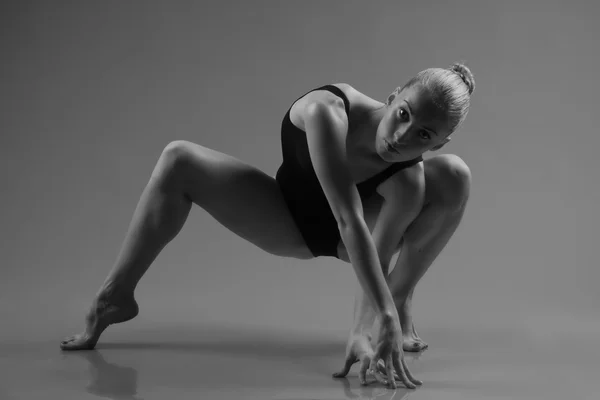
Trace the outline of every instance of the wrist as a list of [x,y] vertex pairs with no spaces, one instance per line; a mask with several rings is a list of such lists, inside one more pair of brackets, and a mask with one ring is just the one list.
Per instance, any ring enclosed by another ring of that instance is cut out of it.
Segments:
[[360,336],[371,337],[372,328],[372,324],[368,325],[364,325],[356,326],[351,329],[350,334],[352,336]]
[[376,318],[376,313],[371,312],[366,315],[364,315],[358,320],[354,322],[352,329],[352,333],[361,334],[359,333],[370,332]]
[[397,311],[394,306],[394,308],[387,308],[380,311],[377,316],[383,322],[393,321],[394,320],[399,318],[398,315]]

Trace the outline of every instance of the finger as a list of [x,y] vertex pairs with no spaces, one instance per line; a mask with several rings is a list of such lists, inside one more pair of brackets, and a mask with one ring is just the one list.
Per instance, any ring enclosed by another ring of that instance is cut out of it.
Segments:
[[371,361],[369,370],[370,372],[374,377],[377,381],[385,385],[389,384],[388,383],[386,379],[384,378],[383,374],[380,373],[377,368],[377,362],[375,357]]
[[393,357],[393,361],[394,367],[398,373],[400,380],[407,388],[411,389],[415,389],[416,385],[409,380],[406,374],[405,367],[404,369],[404,364],[400,362],[401,355],[397,355]]
[[334,373],[333,376],[335,378],[342,378],[346,376],[349,372],[353,364],[357,361],[359,361],[353,355],[349,355],[345,360],[345,364],[341,371]]
[[[384,374],[386,373],[386,369],[385,364],[383,361],[384,360],[379,360],[379,362],[377,364],[378,369],[380,373]],[[396,372],[394,370],[394,380],[400,380],[400,379]]]
[[409,370],[405,359],[403,358],[402,357],[401,361],[405,372],[409,380],[413,383],[417,385],[422,385],[423,383],[422,381],[415,378]]
[[388,358],[386,368],[386,375],[387,375],[390,388],[395,389],[396,389],[396,385],[394,377],[394,373],[393,366],[392,357],[391,354]]
[[362,361],[360,366],[359,375],[359,382],[362,386],[366,386],[368,384],[366,378],[366,374],[370,364],[370,359],[366,356]]

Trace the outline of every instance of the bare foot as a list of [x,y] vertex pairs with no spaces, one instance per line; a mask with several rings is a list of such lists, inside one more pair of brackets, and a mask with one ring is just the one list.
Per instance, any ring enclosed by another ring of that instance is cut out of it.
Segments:
[[413,323],[412,328],[407,332],[405,334],[403,330],[403,347],[404,351],[411,352],[419,352],[425,350],[429,345],[423,341],[417,334]]
[[412,320],[411,299],[408,299],[404,304],[404,305],[398,308],[398,312],[401,324],[403,335],[403,350],[407,352],[419,352],[425,350],[428,346],[418,335],[416,331]]
[[61,350],[92,350],[95,346],[101,334],[109,325],[124,322],[132,319],[139,314],[139,307],[133,296],[126,300],[122,300],[116,301],[99,296],[94,301],[90,310],[86,316],[86,328],[84,332],[65,338],[60,344]]

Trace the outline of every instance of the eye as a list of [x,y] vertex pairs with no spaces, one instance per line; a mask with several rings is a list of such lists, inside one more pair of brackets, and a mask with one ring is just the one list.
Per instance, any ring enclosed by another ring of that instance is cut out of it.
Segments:
[[405,109],[401,108],[399,108],[398,114],[402,119],[405,116],[409,115],[408,114]]
[[420,137],[427,140],[430,140],[431,136],[430,135],[427,131],[423,130],[421,130],[420,133]]

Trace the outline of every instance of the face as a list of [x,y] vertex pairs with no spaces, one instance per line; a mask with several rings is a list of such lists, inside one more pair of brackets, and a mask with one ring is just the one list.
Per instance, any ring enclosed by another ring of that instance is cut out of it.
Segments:
[[430,150],[436,150],[450,140],[446,137],[450,135],[446,113],[435,105],[426,89],[419,83],[399,93],[387,109],[377,129],[375,148],[379,156],[386,161],[393,162],[406,161],[417,157]]

